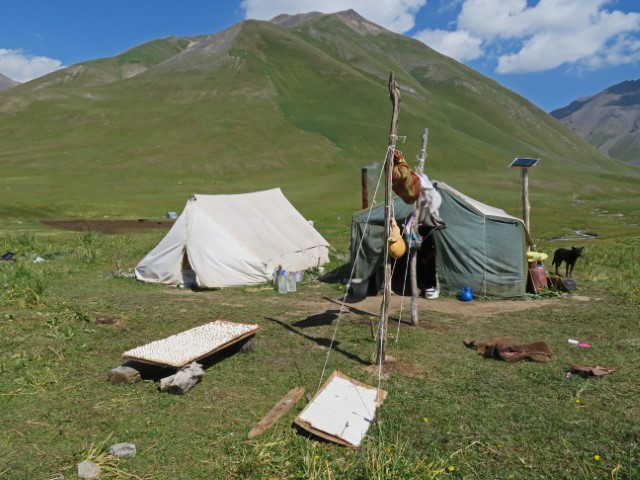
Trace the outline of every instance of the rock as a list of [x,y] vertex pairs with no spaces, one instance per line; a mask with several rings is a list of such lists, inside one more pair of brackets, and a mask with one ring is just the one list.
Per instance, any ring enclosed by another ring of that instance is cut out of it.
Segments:
[[141,380],[140,372],[132,367],[124,365],[122,365],[111,370],[108,375],[109,382],[120,384],[128,384],[136,382]]
[[160,380],[160,391],[176,394],[183,394],[187,392],[195,386],[200,381],[204,374],[204,370],[200,364],[194,362],[182,368],[182,369],[175,374]]
[[136,448],[134,444],[124,442],[122,443],[118,443],[111,446],[109,450],[109,454],[119,457],[134,457],[136,454]]
[[100,466],[94,463],[87,460],[83,460],[78,466],[78,478],[83,479],[94,479],[98,478],[101,472]]

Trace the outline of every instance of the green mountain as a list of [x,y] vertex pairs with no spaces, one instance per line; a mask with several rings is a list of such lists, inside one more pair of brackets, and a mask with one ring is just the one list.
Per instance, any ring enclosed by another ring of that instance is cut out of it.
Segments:
[[516,155],[542,159],[530,175],[533,224],[537,215],[588,202],[638,195],[639,170],[608,158],[543,111],[488,78],[410,38],[387,31],[350,11],[328,15],[316,13],[276,17],[272,22],[245,21],[214,35],[189,38],[167,38],[142,45],[116,57],[80,63],[0,93],[0,217],[9,222],[65,217],[156,217],[169,210],[180,210],[191,193],[233,193],[280,186],[298,209],[327,228],[342,231],[352,211],[360,207],[360,168],[385,160],[392,111],[386,83],[392,70],[401,89],[399,134],[407,139],[398,145],[410,162],[419,150],[424,127],[430,128],[426,173],[489,203],[518,213],[519,174],[506,167]]
[[566,107],[552,111],[552,116],[586,139],[602,152],[618,159],[640,166],[640,78],[639,80],[625,81],[610,87],[595,95],[576,100]]

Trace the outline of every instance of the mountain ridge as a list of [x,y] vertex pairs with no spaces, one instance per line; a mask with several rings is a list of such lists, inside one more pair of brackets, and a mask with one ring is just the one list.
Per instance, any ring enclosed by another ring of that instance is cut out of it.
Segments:
[[[138,215],[156,210],[161,202],[181,202],[192,193],[233,193],[279,186],[302,208],[323,208],[343,214],[358,208],[358,188],[352,188],[362,166],[383,161],[388,138],[389,104],[387,86],[389,72],[393,71],[402,93],[399,134],[407,139],[397,147],[407,152],[419,152],[423,128],[430,128],[428,174],[506,208],[513,197],[507,192],[514,179],[506,167],[515,156],[535,156],[543,160],[531,179],[532,192],[539,184],[555,203],[593,196],[595,190],[633,189],[634,172],[622,163],[609,159],[530,102],[466,66],[436,52],[416,40],[382,29],[352,11],[275,17],[277,21],[248,20],[211,35],[184,38],[168,37],[137,46],[116,57],[83,62],[21,85],[0,95],[0,195],[12,193],[11,202],[0,202],[0,211],[12,219],[10,204],[25,205],[16,211],[46,216],[109,215]],[[48,201],[28,197],[35,187]],[[567,174],[580,166],[580,178]]]
[[0,91],[5,91],[10,89],[20,84],[20,82],[18,82],[0,73]]
[[640,79],[625,81],[607,88],[598,94],[578,99],[567,106],[553,111],[549,114],[580,135],[605,154],[623,161],[640,166]]

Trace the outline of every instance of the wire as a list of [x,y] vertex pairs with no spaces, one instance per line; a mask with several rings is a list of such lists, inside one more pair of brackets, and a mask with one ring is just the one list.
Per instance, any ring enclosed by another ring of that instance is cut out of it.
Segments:
[[[349,278],[345,290],[336,322],[323,367],[318,385],[317,392],[321,388],[324,377],[338,329],[344,310],[346,299],[355,271],[356,262],[354,262],[350,272]],[[356,252],[356,259],[362,249],[362,247],[369,225],[370,218],[376,198],[385,169],[382,168],[378,179],[371,204],[367,216],[364,229]],[[385,164],[387,159],[393,157],[393,151],[396,149],[392,146],[389,146],[387,150],[387,155],[385,158]]]

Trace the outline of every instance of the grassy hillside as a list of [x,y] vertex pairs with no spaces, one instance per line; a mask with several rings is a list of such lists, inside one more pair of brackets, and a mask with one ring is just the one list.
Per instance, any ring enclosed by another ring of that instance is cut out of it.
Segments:
[[596,208],[626,214],[637,211],[639,170],[608,159],[536,107],[487,78],[413,40],[383,30],[350,12],[333,15],[319,15],[285,28],[266,22],[248,21],[212,36],[189,39],[171,38],[145,44],[119,56],[76,65],[0,94],[0,212],[4,226],[34,226],[42,218],[79,217],[157,217],[169,210],[180,210],[191,193],[241,192],[279,186],[302,213],[316,220],[323,233],[344,231],[352,212],[359,207],[360,167],[385,160],[391,109],[387,88],[388,73],[393,70],[402,91],[399,134],[407,137],[399,146],[410,161],[418,151],[424,127],[430,128],[427,173],[484,201],[519,213],[519,172],[505,168],[515,156],[534,156],[542,159],[530,176],[533,225],[539,226],[542,236],[565,232],[568,218],[582,224]]

